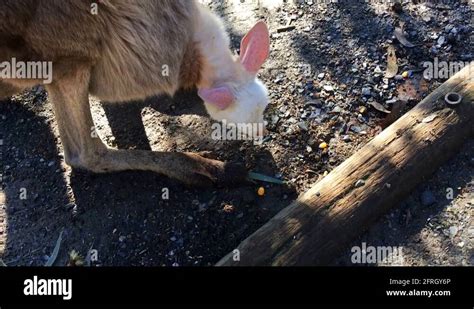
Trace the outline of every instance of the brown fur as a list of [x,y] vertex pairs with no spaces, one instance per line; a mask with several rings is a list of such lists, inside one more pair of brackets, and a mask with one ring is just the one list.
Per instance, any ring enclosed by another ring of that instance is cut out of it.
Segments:
[[198,47],[197,43],[192,42],[187,46],[186,50],[181,67],[179,83],[182,88],[187,89],[192,88],[200,83],[201,79],[201,73],[203,65],[203,61],[202,56]]
[[[156,171],[190,184],[201,185],[223,180],[228,167],[224,163],[191,154],[109,149],[100,139],[91,137],[90,130],[94,126],[87,95],[92,94],[103,100],[114,101],[126,101],[163,93],[173,94],[180,87],[192,88],[201,80],[204,62],[199,45],[192,40],[198,13],[197,3],[187,0],[103,0],[99,2],[98,16],[91,14],[90,1],[79,0],[1,0],[0,5],[0,62],[10,61],[13,56],[19,61],[53,61],[53,82],[45,86],[52,100],[64,150],[66,162],[74,167],[83,168],[96,172],[118,171],[132,169]],[[23,88],[35,85],[41,81],[10,79],[0,81],[0,96],[9,96]],[[169,66],[169,76],[161,75],[163,65]]]

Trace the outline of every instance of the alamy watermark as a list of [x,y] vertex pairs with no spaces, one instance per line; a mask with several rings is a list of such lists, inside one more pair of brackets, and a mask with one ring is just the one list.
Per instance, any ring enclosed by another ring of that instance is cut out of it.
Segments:
[[220,122],[213,123],[211,127],[212,130],[211,135],[212,140],[246,140],[253,141],[257,145],[261,145],[263,142],[263,133],[265,129],[265,123],[228,123],[225,119]]
[[351,262],[355,264],[382,264],[399,265],[403,265],[404,261],[403,252],[403,247],[398,246],[369,246],[364,242],[362,242],[361,246],[353,246],[351,249],[352,256],[351,257]]
[[52,82],[53,66],[51,61],[18,61],[14,56],[10,61],[6,61],[0,62],[0,79],[24,79],[41,80],[45,84],[49,84]]
[[464,61],[439,61],[438,56],[431,61],[427,61],[423,62],[423,66],[425,69],[423,72],[423,77],[428,80],[437,79],[448,79],[453,76],[464,68],[469,66],[470,62],[468,61],[462,62]]

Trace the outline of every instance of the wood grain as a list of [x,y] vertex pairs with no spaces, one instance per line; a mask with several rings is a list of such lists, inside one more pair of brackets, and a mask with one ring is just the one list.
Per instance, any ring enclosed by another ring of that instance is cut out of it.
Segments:
[[[369,227],[374,221],[407,196],[414,187],[426,180],[440,165],[457,152],[464,142],[474,136],[474,73],[474,62],[448,80],[411,110],[386,129],[283,210],[239,245],[240,261],[235,261],[233,252],[229,253],[215,265],[220,266],[246,266],[277,265],[290,266],[301,265],[328,265],[338,252]],[[448,107],[444,102],[445,94],[452,91],[462,94],[464,98],[461,104],[455,107]]]

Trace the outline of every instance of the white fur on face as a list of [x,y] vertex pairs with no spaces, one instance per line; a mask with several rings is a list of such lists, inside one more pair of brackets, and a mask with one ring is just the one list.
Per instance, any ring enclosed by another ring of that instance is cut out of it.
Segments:
[[226,123],[231,125],[244,124],[248,125],[252,124],[254,129],[252,135],[253,136],[249,136],[249,132],[247,132],[247,137],[257,137],[263,135],[263,129],[265,127],[263,114],[269,102],[268,97],[268,92],[264,84],[256,78],[250,82],[236,89],[234,93],[236,100],[229,107],[223,110],[218,109],[216,106],[205,102],[206,109],[212,119],[219,121],[226,121]]

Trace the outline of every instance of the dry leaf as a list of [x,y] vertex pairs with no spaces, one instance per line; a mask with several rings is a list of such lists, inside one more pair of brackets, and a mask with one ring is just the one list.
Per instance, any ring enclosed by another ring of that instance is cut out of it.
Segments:
[[395,35],[399,42],[404,46],[410,48],[414,47],[415,45],[408,41],[404,34],[402,29],[400,28],[396,28],[394,32]]
[[397,75],[398,70],[397,59],[395,49],[393,45],[389,45],[387,51],[387,67],[385,75],[386,78],[392,78]]
[[377,102],[373,101],[374,102],[368,102],[368,104],[375,108],[377,110],[381,112],[383,112],[388,114],[392,113],[390,111],[386,109],[383,105]]
[[60,248],[62,240],[63,231],[61,231],[58,238],[56,242],[56,244],[51,255],[47,261],[45,265],[46,266],[48,267],[53,266],[53,265],[57,258]]

